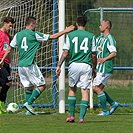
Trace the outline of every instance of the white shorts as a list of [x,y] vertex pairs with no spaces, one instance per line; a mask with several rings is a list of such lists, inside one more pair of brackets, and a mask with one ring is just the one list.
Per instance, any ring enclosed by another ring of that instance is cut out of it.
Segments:
[[112,74],[98,73],[97,74],[93,81],[93,86],[100,86],[98,85],[103,84],[105,86],[107,84],[108,80],[111,76]]
[[90,89],[91,85],[92,73],[92,69],[90,65],[85,63],[76,63],[74,62],[70,64],[68,70],[69,71],[68,75],[69,81],[69,85],[70,87],[74,87],[76,84],[76,86],[81,88],[84,89]]
[[25,67],[18,67],[18,71],[21,83],[22,83],[24,87],[38,86],[43,85],[45,84],[45,80],[39,68],[36,64],[32,64],[31,66]]

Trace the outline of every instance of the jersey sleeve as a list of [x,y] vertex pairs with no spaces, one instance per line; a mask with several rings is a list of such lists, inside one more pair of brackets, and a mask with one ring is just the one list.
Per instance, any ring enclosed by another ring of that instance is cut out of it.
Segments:
[[70,41],[68,36],[67,34],[65,42],[63,46],[63,50],[69,50],[70,48]]
[[11,40],[10,46],[14,48],[17,47],[17,39],[16,38],[17,34],[15,34],[15,37],[14,35],[12,42]]
[[97,37],[93,36],[92,41],[92,52],[96,52],[96,38]]
[[109,37],[109,41],[107,45],[107,47],[110,53],[113,52],[117,52],[116,47],[116,41],[111,37]]
[[48,41],[50,37],[50,35],[49,34],[45,34],[37,32],[36,31],[35,36],[37,41],[41,42]]

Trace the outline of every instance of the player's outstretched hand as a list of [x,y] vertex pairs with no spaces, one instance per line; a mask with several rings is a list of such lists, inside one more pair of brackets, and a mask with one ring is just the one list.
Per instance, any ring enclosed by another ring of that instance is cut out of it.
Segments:
[[98,58],[97,61],[98,64],[101,64],[105,62],[107,60],[104,58]]
[[62,69],[58,66],[56,69],[56,75],[59,76],[60,76],[61,70]]
[[71,25],[65,29],[66,34],[67,33],[74,30],[75,28],[75,26]]

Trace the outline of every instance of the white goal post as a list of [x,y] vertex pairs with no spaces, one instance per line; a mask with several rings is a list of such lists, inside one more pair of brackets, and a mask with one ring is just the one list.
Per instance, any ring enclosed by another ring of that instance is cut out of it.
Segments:
[[[61,69],[61,73],[59,77],[59,113],[65,113],[65,61],[62,65]],[[62,31],[65,27],[65,0],[59,0],[59,31]],[[64,35],[60,37],[59,40],[59,58],[61,57],[63,44],[64,44],[65,37]]]
[[[0,3],[0,14],[2,19],[6,16],[12,16],[15,20],[16,22],[11,33],[12,36],[17,32],[24,29],[25,27],[25,18],[28,16],[35,16],[37,20],[37,28],[36,30],[40,32],[53,34],[59,31],[62,31],[65,27],[65,0],[31,0],[27,1],[23,0],[18,0],[17,2],[12,0],[8,2],[6,1],[8,0],[2,0]],[[38,99],[36,103],[33,105],[40,107],[58,107],[58,103],[59,105],[59,113],[65,113],[65,62],[62,66],[62,70],[61,74],[59,78],[59,86],[57,89],[55,71],[56,58],[53,66],[53,58],[60,57],[62,52],[62,47],[64,43],[65,34],[59,38],[58,42],[54,41],[53,42],[49,41],[48,43],[44,44],[43,43],[40,49],[39,49],[36,55],[36,59],[37,63],[41,69],[41,70],[45,76],[44,75],[47,84],[47,88],[42,97]],[[23,105],[24,101],[24,96],[25,90],[21,84],[20,83],[17,71],[17,60],[18,56],[16,48],[12,55],[13,59],[12,66],[13,70],[12,73],[13,81],[13,85],[7,102],[9,102],[13,101],[17,103],[21,106]],[[59,55],[55,55],[56,53],[57,52],[53,50],[55,50],[59,51]],[[57,42],[59,46],[59,50],[57,50],[57,46],[56,44]],[[56,46],[52,47],[54,42]],[[53,51],[56,52],[52,55]],[[51,56],[55,56],[56,57],[49,57]],[[2,20],[0,23],[2,24]],[[54,87],[54,92],[53,90]]]
[[[11,32],[11,35],[14,36],[16,32],[20,31],[24,29],[25,29],[25,21],[26,17],[31,16],[32,16],[36,17],[37,25],[36,30],[43,33],[48,34],[52,34],[58,32],[59,23],[58,22],[58,18],[59,18],[58,14],[58,10],[57,5],[58,7],[59,1],[57,0],[28,0],[30,1],[22,0],[18,0],[17,2],[12,0],[8,1],[7,0],[4,0],[0,1],[0,23],[2,26],[2,19],[7,16],[10,16],[14,18],[16,22],[15,23]],[[41,70],[45,78],[47,84],[46,89],[36,101],[34,102],[33,107],[37,107],[38,110],[42,109],[44,112],[44,108],[48,111],[57,111],[59,100],[59,91],[56,82],[55,68],[57,63],[56,58],[58,58],[57,49],[58,44],[57,40],[53,40],[55,41],[50,41],[42,43],[38,50],[35,58],[37,63]],[[7,104],[11,102],[13,102],[18,103],[20,107],[23,107],[23,103],[25,102],[25,88],[21,85],[18,74],[17,70],[17,66],[18,54],[17,49],[14,49],[14,51],[12,57],[12,72],[13,84],[10,90],[9,91],[7,99]]]

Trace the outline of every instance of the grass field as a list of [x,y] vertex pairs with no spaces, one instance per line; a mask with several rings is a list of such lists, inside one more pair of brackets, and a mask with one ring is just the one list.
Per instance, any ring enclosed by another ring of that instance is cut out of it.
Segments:
[[115,113],[109,116],[101,117],[100,115],[100,117],[95,114],[90,114],[89,111],[87,113],[85,119],[85,123],[81,124],[78,123],[77,120],[78,122],[79,113],[76,113],[76,118],[75,123],[69,123],[65,122],[65,120],[67,116],[67,114],[60,114],[56,113],[52,114],[46,114],[34,116],[26,116],[23,114],[6,114],[0,115],[0,132],[3,133],[107,133],[132,133],[133,131],[133,114],[131,113],[117,113],[119,112],[119,108],[117,109]]
[[[46,108],[47,109],[40,108],[36,110],[39,111],[46,112],[36,116],[28,116],[24,115],[25,111],[24,109],[20,109],[19,114],[6,114],[0,115],[0,133],[132,133],[133,131],[133,106],[126,107],[126,106],[122,107],[120,105],[119,107],[115,112],[115,113],[110,116],[101,117],[97,115],[101,109],[99,107],[95,107],[92,113],[91,114],[89,109],[88,107],[87,113],[85,117],[85,123],[81,124],[78,123],[79,111],[79,106],[76,107],[75,122],[76,123],[67,123],[66,121],[68,108],[66,105],[66,113],[64,114],[59,114],[58,111],[58,107],[52,112],[55,112],[50,114],[46,113],[53,110],[52,109]],[[129,84],[126,86],[118,84],[119,85],[112,85],[108,84],[106,87],[107,92],[111,95],[113,99],[115,99],[118,103],[123,104],[132,103],[133,93],[133,84]],[[80,89],[77,93],[77,102],[79,105],[81,97],[80,94]],[[94,95],[94,103],[99,103],[97,99],[96,95]],[[66,102],[67,104],[67,99],[68,89],[66,89]],[[43,100],[43,101],[39,102],[47,103],[48,102]],[[44,96],[42,97],[46,98],[45,94],[43,94]],[[11,98],[10,94],[7,98]]]

